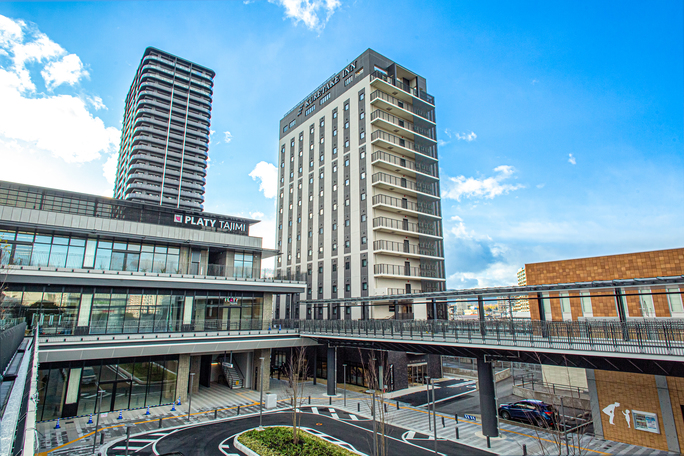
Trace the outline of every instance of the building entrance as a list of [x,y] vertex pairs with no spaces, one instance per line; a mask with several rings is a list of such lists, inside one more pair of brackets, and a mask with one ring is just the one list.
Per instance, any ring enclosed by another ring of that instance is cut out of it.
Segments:
[[409,386],[421,385],[425,383],[425,377],[427,374],[427,363],[420,363],[418,364],[410,364],[407,366],[408,370],[408,378]]

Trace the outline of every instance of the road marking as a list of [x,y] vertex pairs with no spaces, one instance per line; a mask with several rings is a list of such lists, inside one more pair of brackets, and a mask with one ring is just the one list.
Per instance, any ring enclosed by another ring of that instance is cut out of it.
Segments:
[[314,414],[319,414],[318,408],[316,407],[311,407],[311,412]]
[[355,421],[359,419],[355,416],[356,415],[351,414],[349,415],[351,420]]
[[[464,395],[469,394],[477,390],[474,386],[470,386],[468,390],[458,394],[441,399],[434,402],[435,404],[446,401],[451,400]],[[417,407],[424,407],[428,405],[428,403],[416,406]]]
[[330,408],[328,409],[331,414],[331,417],[335,419],[339,420],[339,417],[334,408]]
[[131,438],[130,437],[129,442],[153,442],[157,440],[158,439],[154,439],[136,438]]
[[409,431],[406,436],[407,441],[409,439],[413,439],[415,436],[415,432],[413,431]]

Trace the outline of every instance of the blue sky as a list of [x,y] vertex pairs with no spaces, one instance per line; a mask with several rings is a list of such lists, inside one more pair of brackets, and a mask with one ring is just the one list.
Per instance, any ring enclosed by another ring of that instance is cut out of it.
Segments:
[[146,46],[155,46],[216,70],[209,169],[205,211],[258,217],[264,221],[252,231],[273,247],[278,122],[284,113],[328,77],[370,47],[427,78],[429,91],[436,99],[448,284],[450,288],[514,284],[516,270],[526,263],[684,246],[684,42],[682,1],[635,2],[443,2],[312,0],[261,1],[0,3],[0,179],[110,195],[126,92]]

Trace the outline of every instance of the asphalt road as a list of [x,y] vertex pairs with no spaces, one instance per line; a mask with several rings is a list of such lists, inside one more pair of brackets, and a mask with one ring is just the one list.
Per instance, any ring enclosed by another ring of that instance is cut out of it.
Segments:
[[[470,393],[476,390],[475,382],[462,379],[452,379],[440,381],[435,383],[435,400],[437,404],[449,401]],[[406,395],[393,398],[393,400],[397,400],[408,404],[415,407],[426,406],[428,402],[427,391],[427,386],[423,390]]]
[[[239,433],[259,426],[259,415],[253,415],[240,418],[232,418],[213,423],[192,425],[174,430],[161,430],[131,437],[129,454],[139,456],[162,455],[166,453],[179,452],[184,456],[230,456],[242,454],[233,445],[234,436]],[[301,427],[309,429],[321,437],[364,454],[371,454],[372,432],[373,424],[371,420],[327,407],[304,407],[301,419]],[[429,436],[386,425],[387,445],[387,454],[395,456],[423,456],[434,455],[434,440]],[[438,452],[443,455],[476,456],[489,456],[494,454],[485,451],[469,447],[453,442],[439,439],[437,443]],[[263,426],[281,425],[286,426],[291,425],[292,414],[289,410],[263,414]],[[125,439],[110,446],[107,452],[107,456],[120,456],[125,454]]]

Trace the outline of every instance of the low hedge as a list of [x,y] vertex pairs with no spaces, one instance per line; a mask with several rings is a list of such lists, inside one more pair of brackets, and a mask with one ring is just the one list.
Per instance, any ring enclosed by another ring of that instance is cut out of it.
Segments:
[[295,445],[292,439],[292,427],[268,427],[261,431],[255,429],[241,434],[238,439],[241,443],[262,456],[356,456],[356,454],[304,431],[298,430],[299,439],[299,443]]

